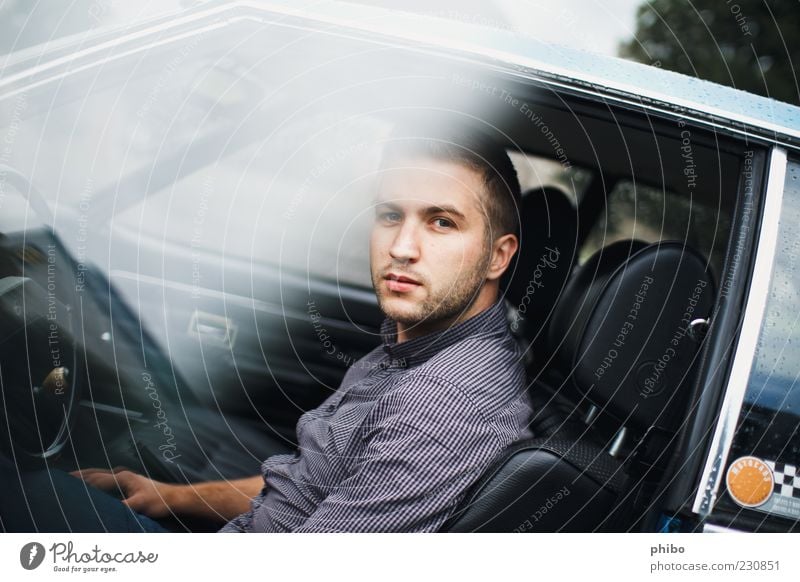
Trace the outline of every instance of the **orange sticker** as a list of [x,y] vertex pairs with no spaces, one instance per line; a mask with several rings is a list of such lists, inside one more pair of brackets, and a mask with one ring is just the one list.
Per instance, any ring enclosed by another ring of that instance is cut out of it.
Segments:
[[750,456],[744,456],[735,460],[728,469],[726,476],[727,489],[731,497],[740,505],[746,507],[756,507],[767,501],[773,492],[774,486],[774,479],[771,469],[758,458]]

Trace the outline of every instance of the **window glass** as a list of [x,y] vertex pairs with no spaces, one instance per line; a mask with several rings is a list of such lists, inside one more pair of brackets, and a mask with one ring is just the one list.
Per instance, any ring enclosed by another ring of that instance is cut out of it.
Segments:
[[374,172],[379,162],[380,141],[392,126],[380,118],[368,116],[353,120],[335,111],[328,111],[278,127],[269,141],[258,141],[170,185],[118,216],[117,226],[194,250],[272,265],[291,271],[362,286],[370,286],[368,258],[368,234],[372,216],[370,212]]
[[793,474],[800,465],[800,391],[798,380],[800,373],[800,281],[800,162],[790,161],[787,171],[776,250],[765,313],[762,323],[753,364],[729,460],[748,455],[756,456],[772,468],[775,481],[775,492],[760,509],[800,519],[800,493],[794,483]]
[[[391,98],[409,102],[409,80],[385,74],[386,62],[398,57],[340,39],[297,45],[296,33],[275,28],[267,38],[256,25],[243,22],[232,29],[179,41],[136,57],[68,77],[66,81],[0,100],[0,128],[0,137],[8,145],[0,161],[36,187],[49,205],[58,234],[79,260],[94,263],[106,271],[143,269],[154,263],[123,255],[131,248],[183,251],[191,261],[201,253],[264,264],[356,285],[370,286],[367,241],[372,185],[383,139],[391,128],[385,112],[391,110]],[[15,231],[41,221],[14,192],[10,179],[0,180],[4,213],[0,213],[0,231]]]
[[516,170],[523,195],[530,190],[548,186],[556,186],[564,192],[574,207],[578,205],[591,178],[591,171],[574,167],[566,168],[558,161],[519,152],[509,151],[509,155]]
[[693,197],[683,196],[628,180],[618,181],[608,196],[606,208],[591,230],[580,252],[579,262],[583,262],[598,250],[616,241],[634,239],[649,243],[664,240],[682,241],[705,257],[710,259],[715,276],[720,273],[730,228],[730,218],[717,208],[700,203]]

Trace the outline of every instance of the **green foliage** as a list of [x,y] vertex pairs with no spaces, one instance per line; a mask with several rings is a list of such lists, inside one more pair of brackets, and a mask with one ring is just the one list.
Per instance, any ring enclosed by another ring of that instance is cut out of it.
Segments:
[[794,64],[800,64],[800,3],[796,0],[650,0],[641,5],[637,12],[637,30],[634,38],[620,46],[619,53],[623,57],[727,85],[794,104],[800,104],[800,90]]

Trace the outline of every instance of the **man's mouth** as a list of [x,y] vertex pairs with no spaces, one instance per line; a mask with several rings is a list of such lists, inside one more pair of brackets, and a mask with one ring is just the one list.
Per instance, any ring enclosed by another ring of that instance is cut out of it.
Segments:
[[410,277],[391,272],[384,276],[384,278],[387,282],[387,286],[391,291],[402,292],[409,292],[421,286],[421,283]]

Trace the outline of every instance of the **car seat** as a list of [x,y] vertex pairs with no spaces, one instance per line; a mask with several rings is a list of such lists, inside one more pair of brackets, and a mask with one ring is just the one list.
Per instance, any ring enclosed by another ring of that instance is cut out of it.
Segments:
[[[549,323],[546,336],[554,355],[552,365],[560,367],[566,379],[563,390],[578,399],[574,406],[584,403],[593,406],[594,416],[588,424],[550,410],[547,421],[532,422],[533,438],[511,444],[467,495],[441,531],[533,532],[609,530],[619,526],[610,518],[627,482],[624,460],[636,442],[655,427],[663,431],[674,431],[685,409],[686,391],[693,381],[694,363],[703,337],[692,333],[692,323],[709,317],[716,292],[704,258],[678,241],[647,244],[622,240],[598,251],[572,275],[559,299]],[[628,447],[620,446],[618,435],[628,434]],[[600,430],[599,426],[614,426],[614,430]],[[541,385],[534,383],[534,393]]]

